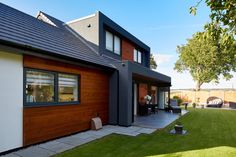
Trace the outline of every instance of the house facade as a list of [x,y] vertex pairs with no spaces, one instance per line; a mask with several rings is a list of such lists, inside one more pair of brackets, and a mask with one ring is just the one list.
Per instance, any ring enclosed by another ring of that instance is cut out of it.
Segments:
[[171,85],[171,78],[163,74],[150,70],[150,48],[145,44],[113,21],[100,12],[66,23],[42,12],[37,13],[36,18],[0,3],[0,88],[0,122],[1,126],[0,133],[0,152],[3,152],[57,138],[90,129],[90,124],[91,118],[99,116],[102,120],[103,124],[111,124],[115,125],[128,126],[132,125],[135,116],[139,115],[139,105],[144,102],[144,95],[153,95],[153,104],[158,104],[159,109],[163,109],[169,98],[169,89]]

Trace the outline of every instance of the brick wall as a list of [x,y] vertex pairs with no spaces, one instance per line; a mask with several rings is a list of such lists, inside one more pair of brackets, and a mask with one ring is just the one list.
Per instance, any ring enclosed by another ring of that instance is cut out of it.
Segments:
[[124,39],[122,41],[122,60],[126,60],[133,61],[133,55],[134,47],[128,40]]
[[147,84],[140,83],[139,86],[139,102],[141,103],[145,103],[144,97],[148,94],[148,88]]

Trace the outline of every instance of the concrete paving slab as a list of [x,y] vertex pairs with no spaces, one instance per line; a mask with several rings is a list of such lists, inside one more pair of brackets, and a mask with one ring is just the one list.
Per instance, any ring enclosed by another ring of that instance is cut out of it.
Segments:
[[43,149],[49,150],[53,152],[59,153],[70,149],[74,148],[74,146],[67,144],[56,141],[51,141],[53,142],[46,142],[48,143],[37,145],[41,148],[45,148]]
[[55,154],[56,154],[56,153],[43,148],[41,148],[37,146],[31,146],[31,147],[20,150],[16,152],[13,153],[22,157],[49,157]]
[[66,144],[68,144],[75,147],[76,146],[82,145],[84,143],[85,139],[83,139],[72,137],[67,137],[59,139],[56,141]]
[[91,138],[94,136],[92,135],[87,133],[88,131],[84,132],[82,132],[74,135],[72,136],[82,139]]
[[98,131],[92,130],[91,130],[86,133],[93,135],[91,136],[100,136],[101,137],[106,136],[110,134],[111,134],[111,132],[104,129],[100,129],[102,130],[96,130]]
[[13,153],[9,153],[11,154],[2,155],[1,157],[21,157]]
[[124,135],[131,136],[136,136],[140,134],[139,132],[123,132],[117,131],[113,133]]
[[138,130],[139,133],[150,134],[156,131],[156,129],[144,128],[140,128],[142,129]]

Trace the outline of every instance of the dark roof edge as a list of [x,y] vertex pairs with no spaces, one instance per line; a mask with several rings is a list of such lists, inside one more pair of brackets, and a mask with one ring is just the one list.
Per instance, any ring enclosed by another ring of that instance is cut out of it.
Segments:
[[144,76],[156,78],[160,80],[161,81],[171,83],[171,77],[166,75],[150,69],[141,65],[139,65],[139,64],[128,61],[124,61],[127,62],[128,66],[131,67],[131,71],[134,73],[140,74]]
[[[147,51],[150,51],[150,47],[136,37],[122,27],[111,19],[104,14],[100,11],[97,12],[97,13],[99,17],[99,21],[107,25],[115,30],[123,36],[125,37],[139,46]],[[117,29],[114,29],[115,28]]]

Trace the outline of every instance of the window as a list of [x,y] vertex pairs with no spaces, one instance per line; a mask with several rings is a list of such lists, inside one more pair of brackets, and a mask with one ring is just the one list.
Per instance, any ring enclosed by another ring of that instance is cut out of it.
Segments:
[[138,52],[135,48],[134,51],[134,55],[133,53],[134,59],[134,61],[137,62],[138,61],[137,58],[137,52]]
[[142,53],[136,49],[134,49],[133,57],[135,62],[142,63]]
[[120,38],[116,36],[114,36],[114,53],[119,54],[120,54],[120,47],[121,43],[120,42]]
[[119,37],[107,31],[106,32],[106,49],[115,53],[116,54],[120,55],[121,51],[121,41]]
[[26,101],[29,102],[53,102],[55,99],[54,94],[54,75],[49,73],[36,71],[29,70],[26,74]]
[[40,70],[30,69],[26,69],[25,76],[25,105],[49,105],[67,103],[78,103],[79,101],[79,78],[81,78],[77,75],[52,72]]
[[106,49],[111,50],[109,51],[113,51],[113,34],[109,33],[111,32],[106,31]]
[[142,56],[140,51],[138,51],[138,63],[141,63],[142,61]]
[[63,74],[59,74],[58,78],[59,82],[58,84],[59,86],[59,102],[63,102],[78,101],[78,77],[74,75]]

